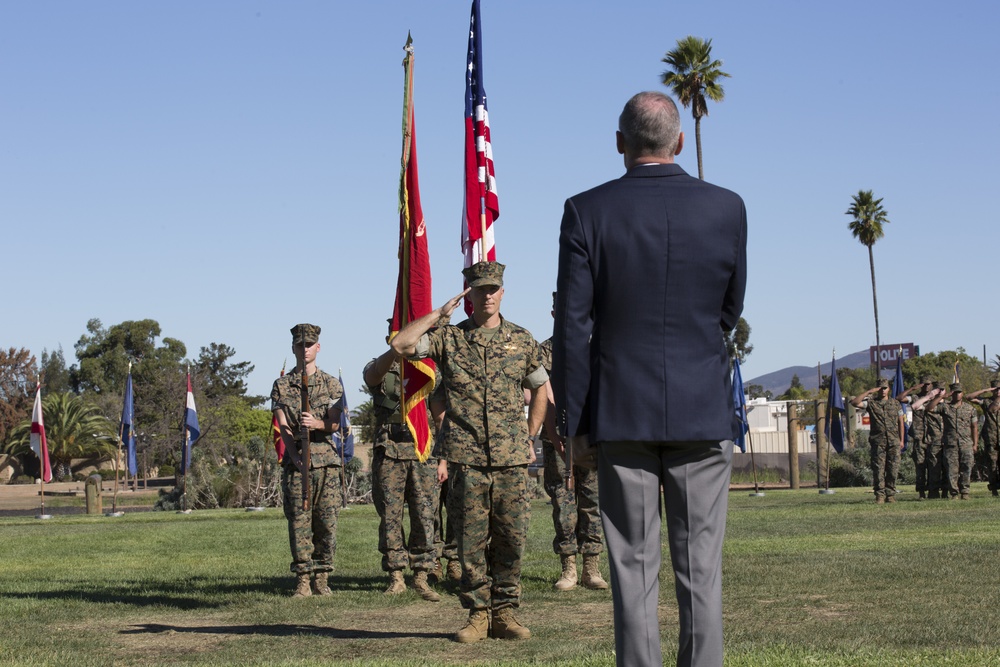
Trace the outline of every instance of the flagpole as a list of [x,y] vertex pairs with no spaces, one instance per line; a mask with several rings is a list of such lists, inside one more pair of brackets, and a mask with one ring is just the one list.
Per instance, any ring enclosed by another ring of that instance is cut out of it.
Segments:
[[[184,436],[184,442],[182,446],[181,459],[181,463],[183,470],[183,475],[181,481],[181,513],[187,513],[186,502],[186,494],[187,478],[190,471],[187,456],[190,435],[189,434],[186,422],[187,410],[187,395],[185,394],[184,410],[182,414],[182,429]],[[188,380],[189,381],[190,368],[188,364],[186,371]]]
[[[340,479],[342,487],[342,508],[347,509],[347,493],[346,470],[345,450],[346,442],[346,435],[340,431],[340,442],[339,457],[341,462],[340,471]],[[338,368],[338,377],[342,379],[342,368]],[[341,382],[342,392],[344,388]],[[339,423],[342,423],[342,418]]]
[[[118,440],[118,455],[116,459],[115,472],[115,484],[114,488],[112,510],[109,516],[117,516],[117,499],[119,484],[120,463],[122,457],[123,435],[124,423],[120,421]],[[127,377],[130,376],[132,363],[131,358],[129,361]],[[126,395],[128,390],[126,385],[125,394],[123,394],[123,405],[127,397]]]
[[[834,432],[832,422],[834,410],[831,403],[831,408],[826,410],[826,425],[829,425],[830,435],[826,438],[826,461],[825,488],[819,490],[819,494],[828,495],[835,493],[829,489],[830,480],[832,439]],[[834,380],[836,371],[835,366],[835,348],[832,349],[831,373],[831,381],[830,392],[832,396],[834,385]],[[837,420],[841,416],[837,413]],[[817,420],[817,431],[819,425]],[[819,458],[817,449],[817,459]]]
[[[39,518],[48,518],[45,511],[44,498],[45,476],[45,463],[39,456],[40,466],[40,511]],[[43,375],[40,374],[36,388],[36,395],[40,397],[40,390],[42,383]],[[44,422],[44,416],[42,418]]]

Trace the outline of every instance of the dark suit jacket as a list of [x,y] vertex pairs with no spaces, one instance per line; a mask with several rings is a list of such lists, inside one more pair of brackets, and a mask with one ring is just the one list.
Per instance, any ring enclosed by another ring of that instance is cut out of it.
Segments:
[[554,338],[553,387],[562,432],[566,435],[589,434],[591,442],[725,440],[735,437],[735,418],[728,358],[722,332],[734,328],[742,311],[746,277],[746,216],[744,203],[737,194],[689,176],[676,164],[632,167],[624,176],[567,200],[561,228]]

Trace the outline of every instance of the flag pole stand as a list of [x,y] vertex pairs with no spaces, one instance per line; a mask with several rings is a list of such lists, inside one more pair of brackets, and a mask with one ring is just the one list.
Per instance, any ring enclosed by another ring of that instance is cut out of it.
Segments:
[[754,451],[752,443],[752,437],[749,430],[747,432],[747,438],[751,455],[751,460],[754,482],[754,492],[749,493],[749,497],[764,497],[765,493],[760,491],[758,482],[757,473],[755,462]]
[[[47,514],[45,510],[44,499],[44,489],[45,483],[43,478],[39,478],[40,486],[40,513],[35,516],[36,519],[43,520],[52,518],[52,514]],[[44,476],[44,470],[43,473]]]
[[187,475],[186,472],[182,479],[181,509],[176,512],[178,514],[183,514],[188,515],[192,513],[192,510],[187,508],[186,503],[186,479]]
[[[831,464],[830,465],[831,457],[831,445],[829,437],[826,442],[827,448],[827,453],[826,460],[827,464],[826,469],[826,487],[818,492],[822,495],[833,495],[836,493],[834,489],[829,489]],[[827,419],[831,418],[828,414]]]

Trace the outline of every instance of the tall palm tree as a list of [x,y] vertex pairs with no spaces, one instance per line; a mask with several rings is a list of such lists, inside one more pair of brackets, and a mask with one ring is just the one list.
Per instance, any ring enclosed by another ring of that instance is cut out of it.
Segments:
[[879,356],[880,352],[880,342],[876,283],[872,246],[884,236],[884,225],[889,224],[887,213],[882,206],[882,198],[875,199],[872,190],[860,190],[857,195],[852,195],[852,204],[845,214],[854,217],[849,224],[849,228],[853,236],[868,249],[872,286],[876,341],[876,360],[875,364],[877,376],[881,377]]
[[715,102],[721,102],[724,98],[724,91],[719,79],[731,77],[720,69],[723,64],[721,60],[713,60],[711,56],[712,40],[688,36],[678,41],[675,49],[667,52],[662,62],[666,63],[673,69],[662,72],[662,83],[671,88],[673,93],[685,108],[690,107],[695,121],[695,131],[699,179],[704,179],[700,127],[701,117],[709,115],[706,98]]
[[[48,449],[54,473],[57,477],[65,477],[71,473],[71,463],[73,459],[90,457],[96,454],[110,455],[114,453],[118,435],[114,424],[99,413],[96,407],[86,402],[82,397],[69,393],[54,393],[43,397],[42,406]],[[13,429],[6,447],[6,453],[23,456],[30,451],[30,437],[31,423],[28,419]]]

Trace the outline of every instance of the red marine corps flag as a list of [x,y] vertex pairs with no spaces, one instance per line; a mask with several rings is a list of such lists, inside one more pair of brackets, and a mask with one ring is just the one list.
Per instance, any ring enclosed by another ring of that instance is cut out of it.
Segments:
[[30,447],[39,459],[40,465],[40,479],[45,483],[51,482],[53,477],[50,465],[40,392],[41,386],[40,381],[36,387],[36,393],[33,407],[30,434]]
[[[499,210],[486,95],[483,83],[482,52],[482,43],[479,0],[473,0],[471,16],[466,75],[465,126],[465,197],[462,230],[462,247],[464,255],[464,266],[468,267],[480,261],[496,261],[493,223],[499,218]],[[467,314],[472,315],[471,301],[466,296],[465,309]]]
[[[412,92],[413,64],[412,38],[408,36],[405,50],[407,54],[403,62],[405,80],[403,118],[403,138],[399,195],[400,227],[399,260],[399,274],[390,335],[394,335],[409,323],[432,311],[431,276],[425,224],[420,203]],[[435,365],[431,359],[414,362],[403,360],[401,364],[401,411],[414,440],[416,453],[420,461],[425,461],[430,453],[431,438],[425,401],[433,389],[435,377]]]
[[[272,417],[271,432],[273,445],[276,453],[278,462],[281,463],[284,457],[285,449],[284,443],[281,436],[280,426],[276,416],[273,412]],[[286,369],[284,363],[280,376],[283,377]]]

